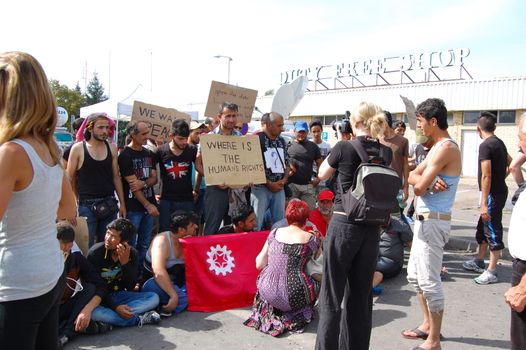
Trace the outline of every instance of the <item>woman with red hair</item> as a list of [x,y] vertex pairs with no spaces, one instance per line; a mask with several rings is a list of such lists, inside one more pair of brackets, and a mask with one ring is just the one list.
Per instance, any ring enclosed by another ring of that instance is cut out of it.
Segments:
[[313,319],[314,313],[313,307],[318,295],[319,283],[306,273],[305,268],[307,263],[313,255],[317,255],[320,247],[320,240],[312,234],[304,230],[309,214],[309,207],[306,202],[294,198],[287,207],[285,214],[289,226],[272,230],[263,248],[256,259],[256,267],[262,270],[257,281],[257,291],[251,316],[243,324],[276,337],[287,330],[294,332],[302,332],[305,326]]

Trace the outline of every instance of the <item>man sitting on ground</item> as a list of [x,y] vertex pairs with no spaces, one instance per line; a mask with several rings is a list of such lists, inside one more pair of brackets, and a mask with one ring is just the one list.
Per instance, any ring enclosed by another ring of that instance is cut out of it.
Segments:
[[334,194],[329,190],[324,190],[319,193],[318,198],[318,207],[310,212],[309,217],[310,222],[312,222],[320,232],[322,238],[326,236],[327,228],[332,217],[334,203],[333,202],[334,198]]
[[404,262],[404,247],[410,248],[413,237],[413,233],[410,227],[402,218],[392,215],[388,226],[384,228],[380,236],[379,251],[376,268],[373,279],[373,284],[374,292],[378,294],[382,289],[377,288],[383,279],[391,278],[397,276],[402,270]]
[[154,237],[146,256],[144,267],[145,272],[151,276],[144,284],[142,288],[142,292],[155,292],[159,297],[161,315],[168,316],[182,312],[188,306],[186,287],[184,257],[184,251],[179,239],[196,235],[199,221],[197,215],[180,210],[176,210],[172,215],[170,219],[170,231],[161,232]]
[[68,223],[64,221],[57,224],[57,238],[65,258],[65,263],[66,285],[60,302],[59,313],[59,346],[62,347],[72,338],[81,333],[93,334],[102,333],[112,329],[111,325],[91,320],[91,316],[93,311],[100,303],[102,299],[106,294],[106,289],[104,283],[93,267],[82,254],[80,251],[71,252],[75,236],[74,228]]
[[101,321],[116,326],[124,327],[134,325],[155,324],[160,322],[160,315],[153,310],[159,305],[159,298],[157,294],[150,292],[133,292],[134,288],[137,282],[138,274],[138,252],[128,243],[135,232],[135,226],[127,219],[120,218],[113,221],[108,225],[104,241],[93,245],[88,253],[88,260],[95,268],[105,282],[107,294],[100,305],[96,307],[92,314],[92,320]]
[[235,210],[233,212],[231,216],[233,224],[224,226],[219,229],[218,234],[234,233],[251,232],[253,231],[257,221],[255,213],[253,207],[245,203],[241,203],[239,207]]

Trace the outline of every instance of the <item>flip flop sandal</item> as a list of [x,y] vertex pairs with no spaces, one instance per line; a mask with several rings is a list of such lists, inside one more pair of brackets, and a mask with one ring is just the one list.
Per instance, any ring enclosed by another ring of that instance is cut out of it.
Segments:
[[[415,329],[407,330],[402,332],[402,336],[407,339],[411,339],[415,340],[420,339],[426,340],[428,337],[428,333],[425,332],[421,330],[417,327],[413,328]],[[411,332],[415,334],[415,336],[405,334]]]

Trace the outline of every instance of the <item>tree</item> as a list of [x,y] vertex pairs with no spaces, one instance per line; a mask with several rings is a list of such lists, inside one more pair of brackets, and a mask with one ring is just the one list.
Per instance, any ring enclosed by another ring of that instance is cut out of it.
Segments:
[[274,89],[270,89],[270,90],[265,91],[264,96],[273,96],[275,92],[274,93]]
[[86,105],[84,96],[80,90],[78,83],[75,89],[70,89],[68,86],[60,84],[59,80],[55,80],[51,79],[49,83],[52,91],[57,101],[57,105],[65,108],[70,116],[72,115],[79,116],[80,114],[80,108]]
[[91,105],[107,100],[108,98],[104,93],[104,88],[100,82],[98,76],[94,71],[93,76],[88,85],[86,89],[86,93],[84,95],[86,101],[86,105]]

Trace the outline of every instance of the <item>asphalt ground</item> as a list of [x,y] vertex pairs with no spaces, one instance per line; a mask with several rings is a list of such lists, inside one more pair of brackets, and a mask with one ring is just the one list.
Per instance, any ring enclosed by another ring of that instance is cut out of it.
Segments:
[[[453,211],[451,238],[444,256],[444,266],[450,271],[443,282],[446,299],[446,305],[442,333],[445,339],[442,343],[442,349],[509,349],[511,345],[509,335],[510,310],[504,301],[504,293],[510,287],[511,273],[511,262],[503,258],[498,266],[499,282],[491,285],[477,285],[472,279],[478,275],[462,269],[462,262],[473,257],[476,246],[474,235],[478,214],[478,192],[475,179],[462,179]],[[232,349],[314,349],[317,320],[308,325],[303,334],[286,334],[275,338],[246,327],[241,323],[250,315],[250,307],[238,309],[210,313],[190,312],[186,311],[176,316],[163,319],[160,324],[114,330],[102,335],[78,337],[66,345],[65,349],[150,349],[187,349],[191,350]],[[401,336],[402,330],[416,327],[421,321],[420,310],[413,290],[405,278],[405,269],[400,275],[382,283],[383,292],[374,298],[373,315],[373,325],[370,349],[409,349],[421,343],[417,341],[405,339]],[[511,204],[506,207],[503,221],[506,232],[511,214]],[[517,187],[510,182],[510,198]]]

